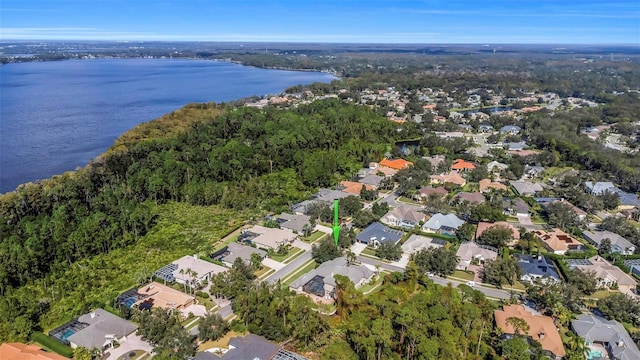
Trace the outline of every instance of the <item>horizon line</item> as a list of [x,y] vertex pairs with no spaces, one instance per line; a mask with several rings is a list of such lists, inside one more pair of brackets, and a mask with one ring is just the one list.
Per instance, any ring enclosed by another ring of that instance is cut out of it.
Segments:
[[234,40],[170,40],[152,39],[154,40],[134,39],[48,39],[43,38],[41,39],[0,39],[0,43],[7,42],[36,42],[40,41],[73,42],[100,42],[123,43],[133,42],[160,43],[216,43],[239,44],[247,43],[250,44],[319,44],[342,45],[477,45],[482,46],[501,45],[518,45],[555,46],[580,46],[611,45],[636,47],[640,48],[640,44],[636,43],[614,42],[600,42],[586,43],[578,42],[574,43],[535,42],[368,42],[334,41],[316,41],[312,40],[306,41],[297,40],[287,41]]

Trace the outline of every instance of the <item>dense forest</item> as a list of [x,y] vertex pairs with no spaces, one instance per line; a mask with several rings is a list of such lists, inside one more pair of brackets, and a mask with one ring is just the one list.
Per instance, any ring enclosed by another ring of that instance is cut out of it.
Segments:
[[39,327],[40,317],[47,314],[49,306],[54,300],[49,295],[25,296],[26,289],[56,286],[67,269],[93,256],[132,247],[156,227],[159,214],[157,207],[170,201],[199,206],[216,206],[234,211],[279,211],[306,197],[318,186],[330,186],[338,180],[352,175],[364,164],[381,158],[396,138],[406,135],[367,107],[342,104],[336,100],[317,102],[291,110],[238,108],[221,111],[216,104],[193,105],[168,116],[183,119],[183,123],[170,121],[145,124],[120,139],[113,148],[82,170],[37,183],[24,185],[17,191],[0,196],[0,294],[1,329],[23,320],[25,328],[0,331],[1,340],[22,338]]

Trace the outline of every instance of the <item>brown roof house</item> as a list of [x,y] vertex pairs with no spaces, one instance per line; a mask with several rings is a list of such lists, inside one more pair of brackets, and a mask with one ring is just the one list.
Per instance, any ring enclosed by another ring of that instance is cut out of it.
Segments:
[[583,248],[583,244],[568,234],[557,228],[555,228],[551,231],[535,230],[534,233],[544,244],[547,249],[548,250],[556,254],[563,255],[569,251],[578,251]]
[[68,360],[64,357],[55,353],[47,352],[38,346],[34,345],[29,345],[22,343],[15,342],[13,343],[6,343],[0,344],[0,359],[7,360]]
[[480,192],[484,193],[489,191],[492,189],[500,191],[507,191],[507,186],[499,182],[495,182],[490,180],[491,179],[483,179],[479,181],[479,188]]
[[588,259],[567,259],[566,262],[570,268],[576,268],[586,272],[594,272],[598,281],[597,286],[598,288],[603,287],[609,289],[616,286],[622,293],[631,293],[636,289],[637,283],[634,278],[624,272],[619,268],[613,265],[600,256],[597,255]]
[[516,332],[514,328],[508,319],[513,317],[524,320],[530,328],[526,335],[531,339],[538,341],[547,355],[553,359],[560,359],[566,355],[562,340],[552,318],[547,316],[535,315],[531,312],[527,311],[522,305],[505,305],[502,310],[495,310],[494,313],[496,324],[508,338],[512,337]]
[[466,184],[466,180],[457,172],[454,171],[448,174],[436,175],[430,175],[430,179],[432,183],[441,184],[449,183],[461,186],[463,186]]
[[498,257],[497,249],[489,246],[478,245],[474,242],[467,242],[462,244],[461,244],[456,254],[459,260],[458,264],[456,268],[462,270],[467,270],[472,263],[483,264],[489,260],[494,260]]
[[399,205],[391,210],[380,219],[381,223],[391,226],[400,227],[410,229],[416,226],[425,219],[425,214],[419,211],[417,207],[405,205]]
[[419,190],[418,196],[421,198],[428,198],[433,195],[436,196],[441,199],[445,198],[448,194],[448,192],[444,187],[440,186],[438,187],[425,187]]

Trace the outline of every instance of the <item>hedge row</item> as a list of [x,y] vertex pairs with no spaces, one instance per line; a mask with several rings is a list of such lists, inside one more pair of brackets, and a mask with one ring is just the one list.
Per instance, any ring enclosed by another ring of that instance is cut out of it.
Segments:
[[48,336],[41,332],[34,332],[31,336],[31,340],[41,345],[42,347],[52,351],[62,356],[69,358],[73,357],[73,349],[70,347],[61,343],[53,338]]

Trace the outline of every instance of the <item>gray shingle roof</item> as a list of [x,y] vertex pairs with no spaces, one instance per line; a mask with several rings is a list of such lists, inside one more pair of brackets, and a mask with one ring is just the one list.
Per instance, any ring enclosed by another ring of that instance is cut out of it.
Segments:
[[401,231],[391,229],[378,222],[374,222],[356,236],[356,238],[359,242],[368,244],[372,241],[376,240],[379,242],[388,242],[397,243],[401,238],[405,234]]
[[255,253],[259,254],[262,258],[266,257],[267,253],[262,250],[248,246],[241,245],[237,243],[232,242],[227,245],[227,250],[230,254],[223,256],[223,261],[230,263],[234,262],[236,258],[240,258],[248,263],[251,261],[251,254]]
[[99,308],[89,313],[83,315],[78,318],[79,322],[88,324],[88,326],[68,337],[69,342],[90,349],[97,348],[102,349],[109,340],[108,336],[113,335],[118,339],[135,331],[138,327],[134,323],[130,322]]
[[291,288],[295,289],[304,285],[316,276],[324,277],[324,283],[334,287],[336,286],[334,276],[337,275],[347,276],[354,284],[357,284],[363,280],[371,277],[375,273],[364,265],[353,265],[347,266],[347,262],[344,257],[340,257],[326,262],[299,278],[290,285]]
[[628,333],[620,323],[614,320],[607,320],[601,317],[590,314],[581,314],[576,319],[571,321],[572,326],[577,335],[585,339],[586,342],[592,342],[596,341],[601,342],[608,343],[610,347],[612,355],[619,360],[635,360],[640,359],[640,351],[631,338]]
[[465,221],[452,214],[448,214],[446,215],[439,213],[432,216],[429,220],[424,223],[423,228],[437,230],[443,227],[454,229],[458,229]]
[[561,282],[561,279],[552,263],[548,262],[544,256],[537,257],[529,255],[517,255],[518,261],[518,265],[523,271],[524,275],[529,275],[539,277],[549,277]]

